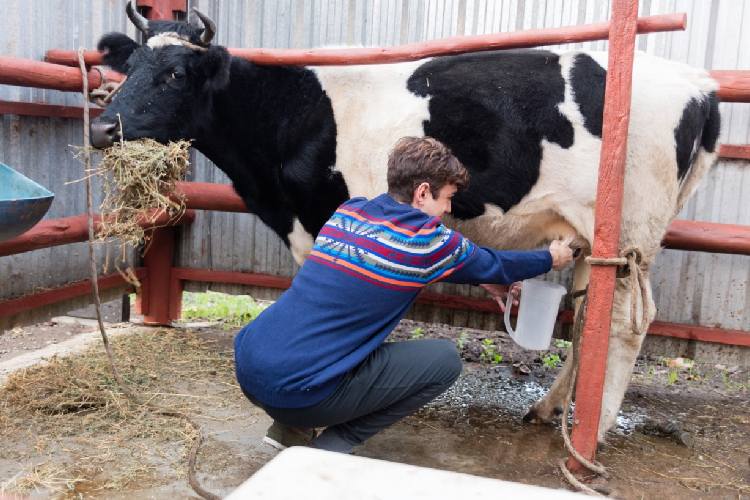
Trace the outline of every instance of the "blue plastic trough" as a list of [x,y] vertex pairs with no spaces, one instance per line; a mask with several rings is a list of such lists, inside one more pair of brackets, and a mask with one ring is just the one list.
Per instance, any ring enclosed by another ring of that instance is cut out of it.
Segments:
[[53,193],[4,164],[0,163],[0,242],[10,239],[23,233],[34,226],[47,212],[54,197]]

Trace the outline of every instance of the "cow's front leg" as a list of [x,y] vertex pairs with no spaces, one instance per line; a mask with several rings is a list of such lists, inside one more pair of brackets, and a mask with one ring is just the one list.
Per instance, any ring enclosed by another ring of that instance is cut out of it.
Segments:
[[[562,413],[569,388],[576,382],[573,378],[573,359],[571,346],[568,351],[564,365],[547,394],[533,405],[524,417],[524,421],[536,423],[549,423]],[[584,290],[588,284],[590,273],[590,265],[582,258],[575,263],[573,286],[573,291]],[[573,304],[576,314],[583,301],[583,297],[578,297]]]
[[[607,367],[599,426],[598,439],[603,443],[606,432],[614,426],[626,391],[631,378],[633,368],[646,334],[638,334],[633,331],[631,317],[631,297],[630,280],[626,278],[617,280],[613,304],[611,330],[608,352]],[[650,292],[646,303],[649,325],[656,313],[656,309]],[[650,291],[651,285],[647,272],[644,276],[646,288]],[[637,296],[638,302],[637,314],[640,319],[642,301]]]

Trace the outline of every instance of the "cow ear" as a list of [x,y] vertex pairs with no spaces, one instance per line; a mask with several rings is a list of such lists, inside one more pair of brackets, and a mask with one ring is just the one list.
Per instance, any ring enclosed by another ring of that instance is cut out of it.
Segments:
[[200,71],[205,77],[203,88],[207,91],[214,92],[223,89],[228,85],[231,65],[231,56],[225,48],[220,46],[210,46],[202,56],[199,65]]
[[127,73],[128,69],[127,61],[133,51],[139,47],[138,43],[133,40],[126,35],[121,33],[114,32],[105,35],[101,38],[97,46],[98,51],[102,53],[103,57],[103,63],[109,66],[116,71],[123,73]]

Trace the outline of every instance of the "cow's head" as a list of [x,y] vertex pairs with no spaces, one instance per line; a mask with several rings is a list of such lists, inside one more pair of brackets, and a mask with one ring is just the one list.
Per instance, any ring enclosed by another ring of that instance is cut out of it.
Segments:
[[91,139],[94,147],[105,148],[121,136],[127,140],[148,137],[164,142],[181,138],[193,138],[196,132],[207,120],[214,94],[228,85],[231,59],[225,48],[209,45],[217,29],[211,19],[194,9],[204,26],[199,26],[186,22],[150,21],[137,13],[129,1],[126,10],[130,19],[146,40],[142,46],[122,33],[111,33],[103,36],[98,45],[98,50],[103,53],[103,62],[128,76],[104,112],[91,126]]

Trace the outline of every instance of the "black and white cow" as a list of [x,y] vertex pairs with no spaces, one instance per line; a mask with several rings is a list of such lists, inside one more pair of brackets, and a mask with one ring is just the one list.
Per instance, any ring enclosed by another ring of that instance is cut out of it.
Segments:
[[[532,248],[559,236],[575,236],[586,250],[593,240],[595,196],[601,139],[607,53],[579,51],[560,53],[545,50],[495,51],[378,66],[316,67],[261,66],[229,55],[225,48],[209,44],[215,26],[202,15],[206,29],[186,23],[147,21],[129,8],[131,18],[148,39],[142,47],[122,34],[106,34],[99,43],[106,64],[129,75],[111,104],[92,126],[93,143],[104,148],[121,134],[126,140],[150,136],[162,142],[186,137],[229,176],[248,208],[283,239],[299,263],[305,258],[319,229],[337,206],[351,196],[374,196],[386,190],[386,156],[399,137],[430,135],[447,144],[472,173],[469,187],[454,198],[452,217],[445,221],[479,244],[502,248]],[[715,160],[720,118],[715,93],[718,84],[703,70],[640,53],[635,57],[621,240],[622,248],[635,245],[643,251],[645,270],[653,262],[668,225]],[[629,283],[618,279],[599,437],[614,424],[643,337],[631,332]],[[550,421],[556,416],[572,380],[569,362],[547,395],[530,409],[535,420]],[[579,260],[574,277],[576,290],[586,287],[590,266]],[[647,296],[647,317],[652,321],[656,308]]]

